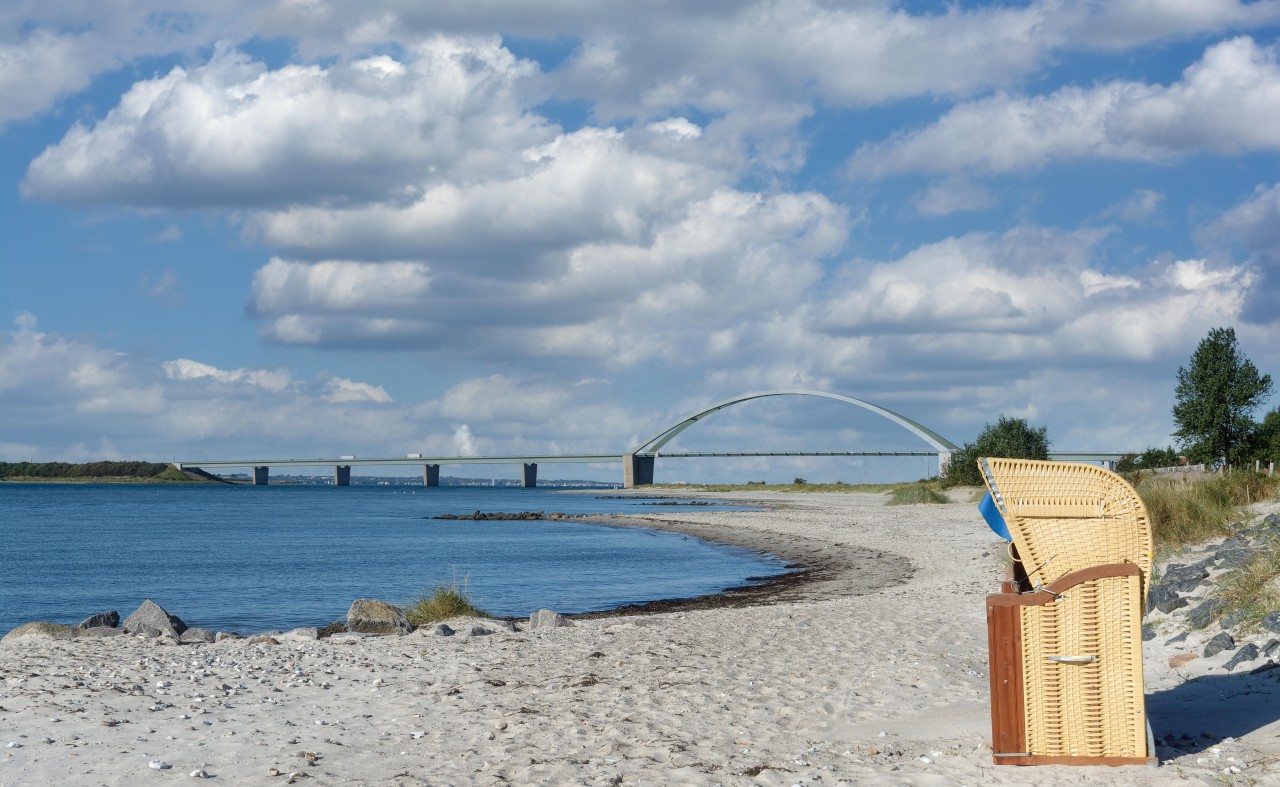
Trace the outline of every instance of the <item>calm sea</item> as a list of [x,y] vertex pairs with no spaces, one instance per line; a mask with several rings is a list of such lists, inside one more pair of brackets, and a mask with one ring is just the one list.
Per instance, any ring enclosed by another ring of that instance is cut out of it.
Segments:
[[364,596],[402,603],[442,582],[465,581],[476,604],[498,616],[525,616],[538,609],[582,612],[659,599],[693,597],[744,584],[747,577],[782,573],[784,562],[771,556],[658,531],[575,522],[441,521],[424,518],[444,513],[543,511],[573,513],[653,513],[652,499],[607,499],[605,494],[569,494],[537,489],[461,487],[184,486],[21,484],[0,484],[0,634],[33,619],[75,624],[92,613],[114,609],[127,616],[148,596],[192,627],[247,632],[326,624],[344,617],[351,600]]

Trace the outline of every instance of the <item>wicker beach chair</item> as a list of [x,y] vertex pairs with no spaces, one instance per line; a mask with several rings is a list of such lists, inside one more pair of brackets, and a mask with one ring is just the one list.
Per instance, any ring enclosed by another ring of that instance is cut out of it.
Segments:
[[1008,528],[1015,565],[1000,594],[987,596],[994,762],[998,764],[1052,764],[1119,765],[1156,763],[1145,712],[1142,660],[1142,618],[1153,556],[1152,539],[1146,509],[1132,487],[1116,474],[1094,465],[1042,461],[988,458],[978,460],[986,483]]

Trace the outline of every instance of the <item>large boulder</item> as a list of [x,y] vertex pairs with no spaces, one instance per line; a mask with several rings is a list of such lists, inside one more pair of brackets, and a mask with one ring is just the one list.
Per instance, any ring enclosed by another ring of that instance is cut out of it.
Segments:
[[78,624],[76,628],[83,630],[95,628],[117,628],[120,624],[119,612],[112,610],[93,615]]
[[168,613],[151,599],[146,599],[139,608],[126,618],[122,627],[126,633],[142,635],[152,637],[167,636],[179,641],[182,633],[187,629],[186,624],[176,616]]
[[23,638],[63,640],[68,640],[77,636],[75,627],[63,624],[48,622],[30,622],[12,630],[1,639],[0,643]]
[[395,605],[375,599],[357,599],[350,605],[345,626],[349,632],[372,634],[406,634],[412,632],[414,628],[409,622],[403,610]]
[[570,627],[574,625],[572,621],[552,610],[544,609],[535,612],[530,616],[528,629],[533,630],[545,628]]

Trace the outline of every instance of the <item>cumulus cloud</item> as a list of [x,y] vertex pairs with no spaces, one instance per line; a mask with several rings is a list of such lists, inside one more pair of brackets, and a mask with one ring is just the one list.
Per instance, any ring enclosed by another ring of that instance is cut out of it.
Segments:
[[[256,278],[252,309],[267,320],[265,335],[276,342],[297,345],[431,348],[472,355],[501,352],[536,358],[590,358],[626,368],[653,358],[692,358],[711,349],[708,338],[715,330],[756,321],[799,308],[821,273],[820,261],[840,247],[847,235],[847,217],[825,197],[811,193],[768,196],[722,189],[660,217],[633,241],[606,236],[563,251],[554,266],[521,271],[518,257],[502,268],[511,281],[494,280],[486,268],[476,266],[438,273],[429,288],[379,286],[380,266],[356,266],[357,275],[338,277],[333,272],[352,270],[352,264],[301,264],[272,262]],[[368,287],[334,287],[327,283],[336,278],[371,282]],[[279,298],[268,282],[295,281]],[[337,293],[350,293],[360,308],[333,301]],[[325,297],[299,295],[313,291]]]
[[207,64],[190,69],[176,67],[166,75],[136,83],[104,118],[91,126],[79,124],[32,162],[22,188],[27,197],[73,203],[112,203],[145,207],[210,206],[239,207],[405,199],[432,183],[462,181],[509,172],[514,163],[502,153],[551,138],[541,118],[525,112],[513,94],[513,83],[537,70],[531,62],[517,60],[494,37],[463,39],[435,37],[410,50],[400,61],[383,54],[328,66],[288,65],[274,70],[234,49],[221,47]]
[[848,266],[841,274],[825,312],[824,329],[837,335],[884,334],[888,346],[912,345],[917,364],[927,357],[962,357],[978,367],[1014,360],[1036,363],[1051,355],[1059,365],[1087,358],[1107,365],[1123,359],[1150,360],[1181,346],[1203,331],[1205,325],[1228,324],[1239,318],[1255,276],[1246,266],[1214,264],[1206,260],[1157,261],[1126,275],[1109,274],[1092,266],[1093,247],[1099,238],[1097,234],[1015,231],[1000,237],[972,234],[920,247],[896,261]]
[[1246,36],[1210,46],[1199,61],[1184,70],[1181,81],[1168,86],[1122,81],[1107,82],[1089,88],[1065,87],[1045,96],[1025,97],[1004,93],[953,107],[933,125],[860,148],[850,161],[850,171],[857,176],[876,178],[907,172],[976,172],[1003,173],[1041,167],[1053,161],[1093,158],[1163,162],[1200,151],[1228,154],[1280,148],[1280,73],[1274,47],[1262,47]]

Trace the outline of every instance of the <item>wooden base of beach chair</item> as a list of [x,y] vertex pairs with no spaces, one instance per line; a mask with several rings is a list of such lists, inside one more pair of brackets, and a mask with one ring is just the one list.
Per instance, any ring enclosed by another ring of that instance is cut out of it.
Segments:
[[[1044,624],[1033,609],[1060,604],[1068,590],[1098,592],[1101,583],[1113,583],[1106,592],[1124,592],[1123,584],[1138,582],[1141,571],[1132,564],[1111,564],[1075,572],[1037,592],[1008,592],[987,596],[993,763],[1003,765],[1157,765],[1153,747],[1142,707],[1140,671],[1132,677],[1136,685],[1111,684],[1108,688],[1121,694],[1102,700],[1097,694],[1102,685],[1092,685],[1083,692],[1092,699],[1083,703],[1057,680],[1057,702],[1028,711],[1027,702],[1037,700],[1045,685],[1043,674],[1028,678],[1026,670],[1095,669],[1098,665],[1074,668],[1046,662],[1057,661],[1050,653],[1032,653],[1045,643],[1025,642],[1026,637],[1041,639],[1036,626]],[[1122,705],[1126,710],[1104,712],[1100,705]],[[1083,713],[1089,717],[1086,721],[1066,717]],[[1091,639],[1104,640],[1108,637],[1099,634]],[[1076,752],[1090,751],[1087,757]],[[1128,592],[1136,593],[1136,584]],[[1032,684],[1028,700],[1028,682]]]

